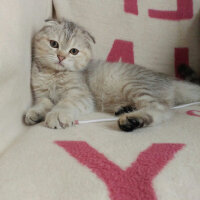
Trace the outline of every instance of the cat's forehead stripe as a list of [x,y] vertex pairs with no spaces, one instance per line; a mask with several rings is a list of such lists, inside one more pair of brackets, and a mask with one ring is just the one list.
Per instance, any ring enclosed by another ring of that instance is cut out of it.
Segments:
[[68,41],[72,35],[73,34],[76,27],[74,23],[70,22],[66,22],[68,23],[65,23],[64,28],[66,31],[65,31],[67,39]]

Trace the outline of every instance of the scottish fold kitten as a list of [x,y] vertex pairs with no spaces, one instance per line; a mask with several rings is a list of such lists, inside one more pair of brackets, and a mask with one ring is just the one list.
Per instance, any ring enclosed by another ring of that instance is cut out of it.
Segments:
[[83,28],[72,22],[63,20],[59,21],[51,20],[45,23],[47,24],[35,35],[33,45],[33,57],[31,83],[33,94],[34,104],[27,112],[25,116],[25,124],[32,125],[44,120],[47,127],[52,128],[65,128],[74,124],[74,121],[81,115],[96,110],[113,113],[120,116],[118,122],[120,129],[127,131],[131,131],[138,128],[159,123],[167,119],[171,116],[171,112],[170,108],[176,105],[200,100],[200,87],[192,84],[176,80],[166,75],[148,70],[140,66],[120,63],[109,63],[91,60],[92,56],[92,46],[95,41],[93,37]]

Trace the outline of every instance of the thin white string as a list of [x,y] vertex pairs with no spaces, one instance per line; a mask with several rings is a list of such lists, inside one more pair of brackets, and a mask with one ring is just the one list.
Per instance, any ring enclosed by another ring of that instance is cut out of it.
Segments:
[[[81,124],[92,123],[101,122],[116,121],[118,120],[118,117],[113,117],[115,118],[108,118],[100,119],[88,120],[78,121],[77,119],[76,124]],[[194,105],[200,104],[200,102],[192,102],[194,103],[185,104],[173,107],[170,109],[178,109]]]
[[194,105],[200,104],[200,102],[192,102],[194,103],[185,104],[177,106],[176,106],[170,109],[177,109],[186,107]]
[[93,123],[98,122],[102,122],[115,121],[119,119],[116,117],[115,118],[111,118],[101,119],[90,120],[78,121],[78,124]]

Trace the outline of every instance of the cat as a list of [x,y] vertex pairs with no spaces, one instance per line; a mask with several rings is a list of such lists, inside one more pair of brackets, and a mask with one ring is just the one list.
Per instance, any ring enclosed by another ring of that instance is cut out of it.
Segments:
[[65,128],[73,125],[75,121],[81,115],[92,112],[96,110],[115,114],[119,116],[118,124],[120,129],[128,132],[143,127],[160,123],[170,118],[172,114],[171,107],[176,105],[200,100],[200,87],[193,84],[177,80],[164,74],[152,71],[140,66],[122,63],[110,63],[98,60],[92,60],[92,47],[95,42],[94,37],[82,27],[72,22],[65,20],[48,20],[45,25],[35,36],[33,40],[33,56],[31,76],[31,84],[33,95],[33,106],[29,109],[25,115],[25,124],[32,125],[44,121],[45,126],[51,128]]

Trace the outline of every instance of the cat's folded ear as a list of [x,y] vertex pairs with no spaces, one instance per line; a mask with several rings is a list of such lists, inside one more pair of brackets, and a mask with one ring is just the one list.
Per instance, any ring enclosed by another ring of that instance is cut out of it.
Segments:
[[95,39],[88,31],[88,34],[90,38],[94,44],[96,43]]
[[51,18],[49,18],[45,20],[45,25],[47,26],[51,26],[59,24],[58,20]]
[[86,37],[89,41],[94,43],[95,44],[96,43],[95,39],[88,31],[84,31],[84,33],[86,36]]

